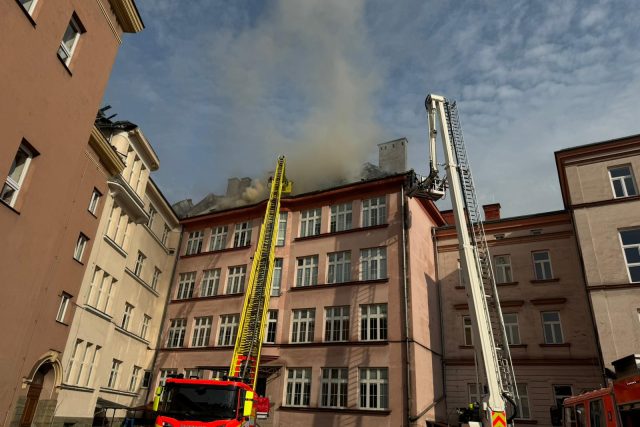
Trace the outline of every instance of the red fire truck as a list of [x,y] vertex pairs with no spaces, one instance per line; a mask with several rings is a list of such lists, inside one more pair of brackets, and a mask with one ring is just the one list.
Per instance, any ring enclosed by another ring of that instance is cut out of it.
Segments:
[[613,362],[616,377],[614,381],[607,387],[585,393],[565,399],[564,404],[564,427],[629,427],[640,426],[640,355],[634,354]]

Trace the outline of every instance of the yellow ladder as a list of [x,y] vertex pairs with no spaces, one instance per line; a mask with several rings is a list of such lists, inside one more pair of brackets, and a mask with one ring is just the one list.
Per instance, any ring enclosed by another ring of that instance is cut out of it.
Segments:
[[259,238],[245,295],[244,303],[232,359],[229,370],[229,376],[238,378],[255,389],[260,356],[268,311],[273,273],[275,248],[278,231],[280,204],[282,194],[291,192],[291,182],[285,177],[285,158],[282,156],[278,158],[276,171],[271,181],[271,189]]

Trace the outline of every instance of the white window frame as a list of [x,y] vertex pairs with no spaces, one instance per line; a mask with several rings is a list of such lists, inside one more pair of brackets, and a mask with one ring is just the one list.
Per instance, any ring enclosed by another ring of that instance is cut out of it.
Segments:
[[288,368],[285,392],[285,405],[293,407],[306,407],[310,406],[311,385],[311,378],[312,368]]
[[[532,259],[534,270],[535,280],[549,280],[554,278],[551,259],[550,251],[546,250],[542,250],[538,251],[532,251]],[[536,259],[536,254],[540,255],[543,254],[547,255],[546,259]],[[548,264],[548,272],[546,267]]]
[[509,345],[521,345],[521,339],[519,330],[518,313],[503,313],[503,317],[505,329],[507,340]]
[[239,223],[235,225],[234,236],[234,248],[250,246],[251,242],[251,236],[252,232],[250,220],[245,222]]
[[219,226],[211,228],[211,235],[209,243],[209,251],[216,251],[225,249],[226,247],[228,232],[228,226]]
[[324,342],[345,342],[350,340],[350,306],[334,306],[332,307],[325,307],[325,325]]
[[101,346],[95,345],[93,347],[93,352],[90,361],[87,361],[87,374],[85,378],[84,385],[86,387],[90,387],[92,384],[92,375],[95,369],[99,362]]
[[467,315],[466,315],[462,317],[463,333],[463,341],[465,346],[473,346],[473,331],[472,326],[471,317]]
[[300,214],[300,230],[299,237],[307,237],[321,234],[321,208],[309,209],[311,210],[302,211]]
[[157,211],[153,205],[150,205],[148,215],[149,215],[149,219],[147,223],[147,227],[151,229],[153,225]]
[[220,346],[233,346],[235,343],[238,331],[240,314],[227,314],[222,316],[221,314],[219,323],[217,345]]
[[107,384],[107,388],[112,389],[117,389],[119,373],[122,363],[123,362],[116,359],[112,359],[112,366],[110,372],[110,373]]
[[[526,383],[517,383],[518,397],[518,414],[517,419],[531,419],[531,411],[530,402],[528,396],[528,387]],[[526,407],[526,411],[524,410]]]
[[[573,392],[572,385],[564,384],[554,384],[552,385],[554,400],[556,403],[556,407],[562,409],[564,399],[573,396]],[[559,388],[568,388],[568,394],[566,393],[559,392]]]
[[360,280],[363,281],[370,280],[387,279],[387,260],[386,247],[376,247],[374,248],[361,249],[360,254]]
[[82,361],[78,359],[80,352],[84,346],[84,341],[80,339],[76,339],[75,344],[70,356],[65,374],[65,383],[72,384],[71,379],[72,373],[78,368],[78,364]]
[[191,347],[205,347],[209,346],[210,339],[213,319],[211,316],[206,316],[202,317],[194,317],[194,323],[193,330]]
[[311,343],[314,341],[315,317],[315,308],[306,308],[302,309],[293,309],[291,316],[291,343]]
[[108,313],[109,305],[112,295],[112,293],[117,282],[113,277],[99,267],[95,267],[93,276],[88,294],[86,304],[94,308],[103,313]]
[[313,255],[309,256],[301,257],[296,258],[296,287],[301,287],[314,286],[318,284],[318,267],[319,259],[318,255]]
[[267,323],[265,329],[265,333],[263,343],[271,344],[275,344],[277,336],[277,330],[278,310],[269,310],[267,317]]
[[148,332],[151,320],[151,319],[150,315],[144,314],[143,319],[143,323],[142,321],[141,328],[140,337],[144,339],[146,339],[147,332]]
[[88,211],[93,215],[95,216],[96,214],[97,208],[99,204],[99,201],[102,196],[101,192],[94,188],[91,197],[90,202],[88,207]]
[[389,395],[388,372],[388,368],[359,368],[359,408],[363,409],[380,410],[386,410],[389,406]]
[[228,294],[239,294],[244,292],[246,277],[246,265],[240,265],[238,266],[232,266],[228,267],[228,272],[227,283],[225,293]]
[[138,277],[141,278],[143,270],[145,259],[146,261],[146,256],[140,251],[138,251],[133,273]]
[[360,305],[360,330],[359,335],[360,341],[386,341],[388,336],[388,316],[387,303],[381,304],[372,304]]
[[271,296],[279,296],[281,291],[282,286],[283,264],[283,258],[274,258],[274,267],[272,277],[271,292]]
[[177,348],[184,347],[184,341],[186,333],[186,326],[187,320],[184,318],[179,318],[175,319],[170,319],[170,326],[168,332],[167,343],[166,348]]
[[[23,184],[32,160],[35,156],[32,150],[30,150],[24,142],[19,147],[11,166],[2,189],[1,193],[4,194],[6,187],[14,191],[11,196],[7,201],[3,196],[1,200],[12,207],[14,207]],[[15,179],[11,177],[16,168],[16,158],[21,151],[26,156],[19,176]]]
[[327,254],[327,283],[345,283],[351,281],[351,251],[341,251]]
[[152,289],[156,290],[159,280],[161,272],[160,268],[154,267],[154,272],[152,278],[151,284],[150,285]]
[[495,278],[496,284],[506,283],[510,283],[514,281],[513,279],[512,268],[511,264],[510,255],[494,255],[494,260]]
[[59,308],[56,317],[56,321],[60,322],[61,323],[65,323],[66,312],[68,308],[69,302],[71,301],[72,297],[71,295],[66,293],[67,292],[62,292],[61,297]]
[[218,294],[221,275],[221,270],[219,267],[214,269],[208,269],[203,271],[203,275],[201,280],[200,291],[200,296],[205,297],[214,296]]
[[[74,14],[71,18],[67,27],[66,27],[61,40],[58,51],[58,55],[65,65],[69,66],[78,43],[80,37],[83,31],[78,19]],[[70,27],[74,32],[70,47],[66,45],[64,38]]]
[[471,403],[481,403],[482,401],[482,395],[481,391],[482,389],[482,385],[478,383],[468,383],[467,386],[468,398],[468,402]]
[[385,224],[387,221],[386,200],[386,196],[378,197],[362,200],[362,227],[368,227]]
[[87,236],[82,233],[80,233],[80,234],[77,241],[75,246],[73,258],[78,261],[82,263],[82,260],[86,246],[89,240]]
[[340,368],[322,368],[320,403],[320,407],[335,408],[346,408],[348,403],[348,368],[338,367]]
[[169,227],[165,224],[163,229],[163,233],[161,239],[162,244],[166,246],[168,238],[168,236],[170,232],[171,231]]
[[353,224],[352,215],[352,205],[351,201],[346,203],[338,204],[330,206],[330,232],[336,232],[343,231],[351,229]]
[[[630,257],[640,253],[640,238],[637,242],[633,240],[633,235],[630,233],[638,233],[639,238],[640,237],[640,228],[633,229],[621,230],[619,232],[619,237],[627,269],[628,277],[630,283],[640,283],[640,259],[638,262],[634,262]],[[639,276],[634,281],[634,274],[637,270]],[[631,236],[631,241],[624,236]],[[629,243],[625,243],[626,240]]]
[[122,321],[120,327],[125,330],[128,330],[128,327],[131,321],[131,319],[133,315],[134,306],[126,301],[125,306],[125,308],[123,312],[123,316]]
[[[564,336],[562,328],[561,317],[559,311],[545,311],[541,313],[541,317],[543,329],[544,344],[564,344]],[[558,319],[551,319],[553,314]]]
[[204,233],[202,230],[197,230],[189,233],[186,245],[185,251],[185,255],[194,255],[200,253],[202,249]]
[[178,300],[193,298],[194,291],[196,278],[196,271],[180,273],[176,298]]
[[[608,169],[613,194],[615,199],[634,196],[638,195],[638,192],[632,166],[630,164],[626,165],[621,165],[610,167]],[[614,177],[612,173],[616,170],[622,170],[626,168],[626,174],[620,176]],[[617,183],[620,184],[621,195],[617,193],[615,185]]]
[[[33,16],[33,12],[38,1],[39,0],[20,0],[21,5],[27,13],[31,16]],[[29,4],[26,7],[25,4]]]
[[138,381],[140,372],[142,368],[134,365],[132,369],[132,374],[129,383],[128,391],[130,392],[134,392],[137,388]]
[[276,241],[276,246],[284,246],[286,241],[286,232],[288,217],[288,212],[280,212],[279,215],[278,231]]
[[164,386],[167,378],[168,378],[172,375],[176,375],[178,371],[174,368],[164,368],[159,370],[158,381],[158,386]]

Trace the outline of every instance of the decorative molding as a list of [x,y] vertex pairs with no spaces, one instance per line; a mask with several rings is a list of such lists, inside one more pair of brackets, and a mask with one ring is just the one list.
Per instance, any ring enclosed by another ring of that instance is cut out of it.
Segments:
[[143,224],[149,222],[149,216],[145,208],[144,202],[140,197],[120,175],[116,175],[107,181],[111,196],[117,201],[119,206],[124,209],[126,214],[137,224]]
[[251,247],[251,243],[248,243],[250,244],[244,246],[220,249],[220,250],[198,252],[198,253],[186,255],[181,255],[178,257],[182,259],[185,258],[189,258],[208,255],[216,255],[221,253],[244,250],[252,248]]
[[[520,307],[524,305],[525,301],[523,300],[503,300],[505,301],[500,301],[500,306],[503,307]],[[460,303],[458,304],[454,304],[453,306],[455,310],[468,310],[469,306],[468,307],[468,303]]]
[[95,125],[94,125],[91,132],[89,140],[89,145],[96,153],[108,172],[113,176],[117,176],[123,172],[125,168],[125,164]]
[[151,345],[150,344],[147,340],[137,335],[132,332],[125,329],[117,325],[115,325],[115,330],[129,337],[134,339],[147,346]]
[[375,416],[388,416],[391,414],[391,410],[386,409],[384,410],[375,410],[355,408],[334,408],[312,407],[300,407],[282,406],[282,405],[275,410],[283,411],[300,412],[325,412],[330,413],[335,415],[344,414],[351,414]]
[[136,33],[142,31],[144,28],[144,24],[133,0],[109,0],[109,1],[118,21],[124,32],[131,33]]
[[328,232],[312,235],[311,236],[297,237],[292,240],[295,242],[297,242],[321,238],[334,236],[372,230],[386,228],[390,227],[388,223],[372,226],[352,228],[351,229],[333,232]]
[[557,298],[545,298],[533,299],[529,301],[534,305],[538,306],[543,305],[551,305],[564,304],[567,302],[567,298],[561,297]]
[[127,253],[127,252],[108,236],[105,234],[104,236],[103,234],[103,239],[117,252],[123,257],[126,258],[128,254]]
[[615,284],[597,285],[587,286],[587,289],[590,293],[591,291],[606,290],[613,290],[628,289],[635,288],[640,289],[640,283],[622,283],[620,284]]
[[306,290],[321,289],[340,287],[358,285],[365,285],[387,283],[389,280],[388,276],[387,278],[369,280],[355,281],[336,283],[324,284],[320,284],[308,286],[298,286],[300,287],[293,286],[287,290],[297,292]]
[[547,279],[531,279],[529,282],[533,284],[537,284],[552,283],[560,281],[560,278],[556,277],[555,278]]
[[[511,237],[507,237],[497,240],[490,240],[487,242],[489,247],[527,243],[542,241],[563,239],[572,237],[575,234],[570,230],[562,231],[549,233],[545,233],[538,235],[530,235]],[[450,244],[438,245],[438,252],[453,252],[459,250],[459,245],[457,244]],[[444,236],[438,236],[437,239],[444,239]],[[447,237],[455,238],[455,234]]]
[[118,28],[116,28],[116,24],[114,23],[110,14],[101,0],[96,0],[96,4],[97,3],[104,17],[107,21],[108,25],[110,29],[117,41],[119,45],[122,44],[122,39],[119,33]]
[[160,294],[142,279],[127,267],[125,267],[125,272],[131,277],[144,287],[146,289],[157,297],[161,296],[160,295]]
[[112,394],[125,395],[123,396],[137,397],[139,393],[134,392],[130,392],[126,391],[113,389],[105,387],[100,387],[99,391]]

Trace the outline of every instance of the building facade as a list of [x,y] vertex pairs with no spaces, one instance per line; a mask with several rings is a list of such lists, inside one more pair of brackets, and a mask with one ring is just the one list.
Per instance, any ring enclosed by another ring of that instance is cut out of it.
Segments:
[[55,425],[68,423],[91,426],[95,419],[123,419],[126,414],[124,409],[145,405],[151,376],[150,368],[152,364],[176,258],[176,249],[180,236],[178,219],[149,175],[159,167],[159,161],[151,146],[138,127],[128,122],[111,123],[104,120],[98,122],[98,126],[120,156],[125,166],[122,173],[109,179],[104,211],[100,219],[96,240],[87,261],[87,266],[77,300],[77,306],[62,360],[64,375],[58,398]]
[[[257,390],[271,399],[270,424],[282,426],[375,424],[392,426],[417,425],[444,418],[443,386],[441,379],[439,316],[431,228],[444,222],[431,202],[407,198],[404,193],[406,173],[283,199],[268,322]],[[156,384],[171,374],[180,373],[208,378],[227,372],[230,362],[244,297],[243,293],[266,204],[260,204],[191,217],[183,220],[183,239],[155,372]]]
[[618,139],[565,149],[555,153],[563,200],[566,208],[571,212],[582,259],[582,268],[596,324],[604,365],[609,369],[613,369],[611,362],[628,355],[640,352],[640,330],[639,326],[640,306],[640,195],[638,184],[640,173],[640,134]]
[[3,284],[0,295],[4,305],[0,319],[6,327],[3,333],[3,350],[0,354],[0,425],[48,424],[53,416],[58,389],[64,375],[61,359],[87,259],[94,242],[98,223],[104,204],[100,197],[107,193],[106,178],[119,172],[118,158],[94,127],[94,119],[124,32],[139,32],[143,27],[132,0],[78,1],[19,0],[0,3],[3,66],[3,78],[0,82],[0,123],[4,135],[0,150],[0,175],[3,181],[0,196],[0,231],[2,238],[0,262]]
[[[500,204],[485,206],[485,230],[492,259],[496,281],[520,397],[518,424],[552,425],[550,409],[561,404],[564,397],[601,386],[603,382],[588,302],[581,273],[580,260],[570,213],[562,211],[502,219],[499,214]],[[478,375],[474,361],[473,341],[467,299],[459,263],[458,243],[454,226],[450,225],[436,229],[438,275],[442,299],[442,320],[444,340],[445,381],[449,422],[456,423],[455,408],[464,407],[470,402],[479,401]],[[450,212],[442,212],[448,223],[454,224]]]

